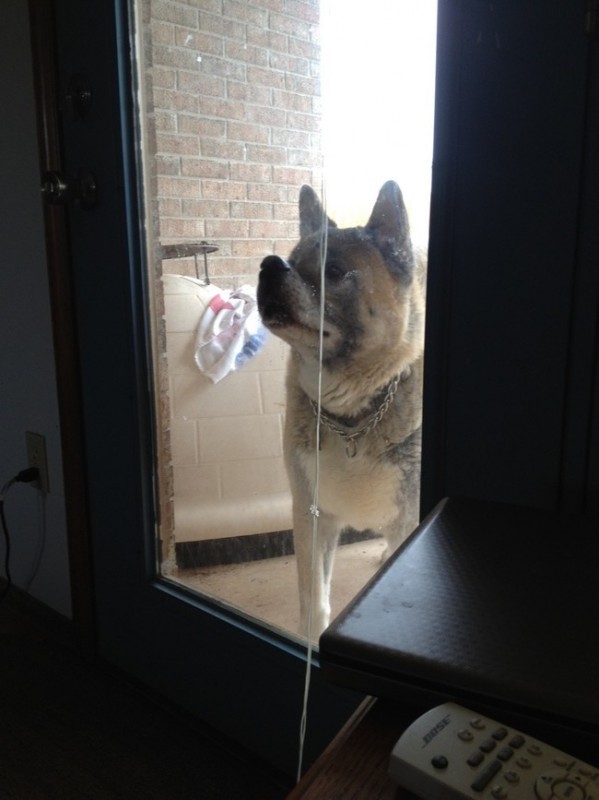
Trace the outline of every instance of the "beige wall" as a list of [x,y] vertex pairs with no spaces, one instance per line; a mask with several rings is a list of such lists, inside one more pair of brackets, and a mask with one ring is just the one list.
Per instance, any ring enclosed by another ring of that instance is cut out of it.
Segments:
[[199,283],[172,276],[165,276],[166,335],[171,413],[170,427],[174,484],[175,542],[181,542],[291,529],[291,508],[289,488],[282,457],[282,429],[285,404],[284,377],[287,352],[284,343],[271,336],[264,348],[238,371],[231,372],[216,384],[200,372],[194,361],[196,331],[205,302],[205,288]]

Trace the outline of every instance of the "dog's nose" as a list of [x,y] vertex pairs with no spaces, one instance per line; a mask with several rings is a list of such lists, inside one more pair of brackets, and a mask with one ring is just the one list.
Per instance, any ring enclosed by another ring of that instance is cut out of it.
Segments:
[[276,255],[271,255],[264,258],[261,264],[261,270],[276,271],[287,271],[291,268],[286,260]]

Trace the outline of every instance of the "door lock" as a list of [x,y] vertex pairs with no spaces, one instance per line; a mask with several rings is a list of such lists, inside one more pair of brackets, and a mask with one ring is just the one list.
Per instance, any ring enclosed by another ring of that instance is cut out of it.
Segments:
[[41,193],[46,202],[52,205],[64,205],[73,202],[83,209],[89,209],[95,206],[97,201],[97,186],[94,176],[90,173],[70,176],[58,171],[48,171],[42,175]]

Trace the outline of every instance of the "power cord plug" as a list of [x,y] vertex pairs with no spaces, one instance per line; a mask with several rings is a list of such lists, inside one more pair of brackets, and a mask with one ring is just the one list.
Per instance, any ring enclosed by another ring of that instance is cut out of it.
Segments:
[[5,543],[4,568],[6,579],[5,585],[0,591],[0,603],[4,598],[12,585],[12,579],[10,571],[10,538],[4,510],[4,502],[5,496],[8,490],[13,484],[18,482],[29,483],[39,480],[39,469],[36,467],[29,467],[22,470],[11,479],[5,483],[0,492],[0,521]]
[[39,469],[36,467],[28,467],[17,474],[14,479],[14,482],[24,482],[28,483],[38,481],[40,476]]

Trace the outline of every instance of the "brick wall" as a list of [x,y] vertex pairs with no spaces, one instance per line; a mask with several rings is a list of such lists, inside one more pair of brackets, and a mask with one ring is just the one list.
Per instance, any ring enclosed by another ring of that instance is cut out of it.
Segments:
[[[144,55],[139,84],[144,112],[144,141],[153,297],[155,374],[163,568],[167,571],[173,566],[174,542],[288,528],[290,502],[281,453],[285,349],[275,341],[247,369],[229,376],[216,386],[198,372],[192,358],[194,330],[183,323],[191,297],[177,291],[164,298],[162,274],[195,276],[194,258],[162,260],[159,246],[205,240],[220,248],[208,257],[211,281],[222,288],[235,288],[245,283],[256,285],[260,260],[271,252],[287,255],[298,236],[297,200],[301,184],[321,185],[319,53],[319,0],[141,0],[139,38]],[[218,448],[209,443],[220,432]]]
[[[320,187],[319,43],[318,36],[319,0],[198,0],[147,0],[143,10],[146,25],[147,97],[149,116],[148,146],[156,155],[151,161],[152,187],[156,196],[159,244],[206,240],[219,246],[219,252],[209,256],[210,274],[228,286],[246,282],[255,283],[260,260],[268,253],[287,254],[297,237],[297,195],[303,182]],[[165,272],[194,274],[193,260],[164,262]]]

